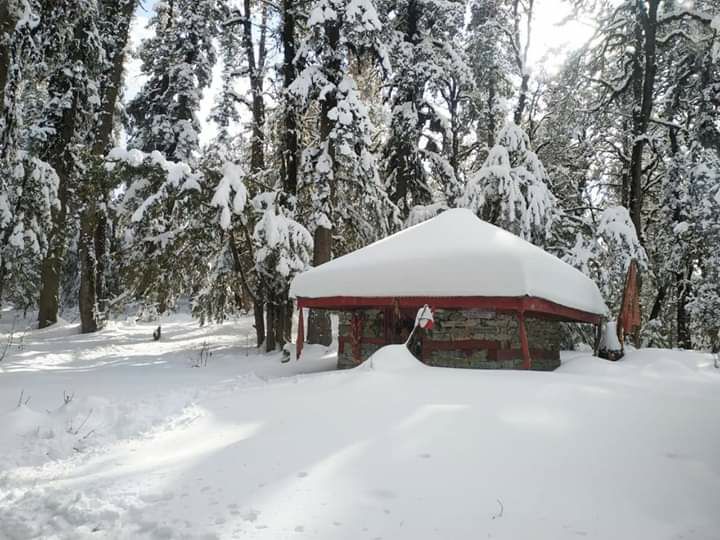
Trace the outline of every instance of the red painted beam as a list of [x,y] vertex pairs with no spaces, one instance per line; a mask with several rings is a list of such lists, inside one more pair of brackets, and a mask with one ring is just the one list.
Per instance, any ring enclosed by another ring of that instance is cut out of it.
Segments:
[[497,311],[524,311],[531,315],[538,315],[559,320],[599,324],[602,319],[601,315],[596,314],[561,305],[547,300],[535,297],[479,297],[475,296],[461,297],[360,297],[335,296],[334,297],[312,298],[301,297],[297,299],[298,307],[334,310],[343,310],[363,308],[393,308],[396,304],[400,308],[418,308],[425,304],[429,304],[432,308],[465,309],[493,309]]
[[304,341],[304,323],[303,308],[299,306],[299,312],[297,333],[296,342],[296,360],[300,359],[302,353]]

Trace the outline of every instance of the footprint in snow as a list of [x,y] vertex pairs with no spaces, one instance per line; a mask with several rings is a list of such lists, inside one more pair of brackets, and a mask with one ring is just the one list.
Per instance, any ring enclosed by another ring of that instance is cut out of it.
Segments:
[[173,499],[174,495],[170,492],[165,492],[163,493],[152,493],[144,494],[140,496],[140,500],[146,503],[155,503],[168,501]]
[[375,489],[370,492],[370,494],[377,498],[382,499],[391,499],[396,498],[396,494],[393,491],[385,489]]
[[246,521],[253,522],[257,520],[259,516],[260,512],[256,510],[252,509],[247,511],[242,514],[242,518]]

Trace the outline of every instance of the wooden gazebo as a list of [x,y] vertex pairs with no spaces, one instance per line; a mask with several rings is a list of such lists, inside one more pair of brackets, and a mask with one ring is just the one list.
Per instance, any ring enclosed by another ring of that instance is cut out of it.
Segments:
[[[354,363],[360,363],[373,349],[404,339],[396,330],[400,322],[413,317],[416,310],[426,303],[442,316],[437,329],[421,335],[420,360],[441,359],[440,365],[456,365],[443,360],[443,355],[458,359],[457,364],[466,367],[502,367],[552,369],[540,366],[540,358],[552,356],[559,363],[559,343],[542,344],[550,326],[539,328],[528,338],[528,321],[537,326],[542,321],[567,321],[599,325],[608,310],[595,283],[582,273],[554,256],[510,233],[480,220],[468,210],[455,209],[296,276],[291,287],[291,296],[296,297],[300,315],[297,342],[297,358],[301,353],[304,339],[303,308],[324,309],[346,313],[345,335],[340,336],[340,353],[350,346]],[[477,358],[476,362],[465,363],[464,358]],[[506,333],[517,330],[517,338]]]

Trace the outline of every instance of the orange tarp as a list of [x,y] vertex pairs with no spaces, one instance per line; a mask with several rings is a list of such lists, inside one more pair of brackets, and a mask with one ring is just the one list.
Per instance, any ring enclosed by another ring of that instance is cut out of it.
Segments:
[[617,332],[621,345],[623,344],[625,335],[632,334],[641,326],[641,315],[639,298],[638,277],[638,270],[636,261],[632,260],[629,265],[625,284],[620,312],[618,316]]

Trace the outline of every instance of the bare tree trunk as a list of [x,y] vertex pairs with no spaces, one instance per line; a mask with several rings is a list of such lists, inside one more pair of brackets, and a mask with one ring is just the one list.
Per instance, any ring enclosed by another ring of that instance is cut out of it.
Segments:
[[290,342],[290,326],[292,311],[292,303],[288,302],[286,294],[281,302],[276,303],[275,332],[275,339],[277,348],[282,349],[286,343]]
[[38,303],[38,318],[39,328],[43,328],[56,323],[58,319],[59,303],[60,276],[66,248],[65,230],[67,229],[67,177],[60,177],[59,193],[60,204],[58,209],[52,212],[52,222],[51,229],[48,235],[48,250],[41,264],[41,286]]
[[[262,6],[260,35],[256,52],[253,35],[251,4],[250,0],[243,0],[243,45],[248,64],[248,74],[252,99],[251,109],[252,117],[252,131],[250,149],[250,173],[254,176],[261,175],[265,168],[264,141],[265,109],[263,83],[266,52],[266,31],[267,5]],[[253,308],[257,343],[258,348],[265,343],[267,351],[275,348],[274,335],[272,328],[272,308],[270,304],[263,305],[263,299],[272,292],[257,290],[254,296]]]
[[282,33],[283,55],[283,86],[285,93],[286,101],[283,120],[284,124],[282,164],[283,176],[283,187],[286,194],[297,195],[298,167],[300,159],[296,112],[289,102],[288,90],[296,78],[296,69],[294,61],[296,55],[295,28],[296,24],[293,0],[283,0],[283,28]]
[[[531,41],[531,35],[534,0],[528,0],[526,4],[519,1],[521,0],[514,0],[513,5],[514,29],[514,48],[516,64],[520,73],[521,81],[517,106],[514,112],[514,124],[520,125],[527,102],[527,97],[530,77],[528,65],[528,54]],[[520,32],[520,22],[521,16],[518,9],[522,6],[525,12],[526,22],[526,40],[523,47]]]
[[[337,106],[337,94],[333,91],[328,92],[321,104],[320,133],[321,140],[328,142],[328,153],[334,172],[338,170],[336,159],[336,148],[331,136],[335,121],[329,118],[329,113]],[[308,343],[328,345],[332,342],[332,334],[329,313],[323,310],[310,310],[308,321]],[[313,262],[314,266],[318,266],[330,260],[332,251],[332,230],[319,225],[314,231],[314,245]],[[328,72],[334,76],[341,70],[340,56],[338,50],[340,39],[339,23],[335,21],[326,21],[324,30],[327,37],[329,49],[334,53],[333,59],[328,66]],[[332,184],[329,197],[332,198],[334,191]],[[333,83],[337,85],[340,81],[334,79]],[[336,181],[334,174],[332,182]]]
[[[282,137],[281,174],[283,190],[283,194],[279,202],[286,211],[292,214],[295,210],[295,198],[297,194],[298,174],[300,159],[298,130],[295,104],[289,93],[289,88],[296,79],[297,73],[295,64],[296,48],[295,35],[296,23],[293,0],[282,0],[282,34],[283,62],[282,67],[284,98],[283,120],[284,130]],[[276,330],[276,345],[282,349],[291,339],[290,324],[292,319],[293,305],[288,296],[289,290],[277,291],[278,308],[275,326]]]
[[95,278],[95,288],[97,303],[97,310],[99,314],[103,314],[106,310],[107,298],[106,299],[107,292],[105,280],[105,274],[107,266],[107,207],[105,202],[102,207],[98,210],[96,216],[96,224],[93,241],[94,247],[96,271]]
[[[330,345],[332,341],[332,336],[330,316],[328,311],[324,310],[311,309],[308,318],[308,329],[307,342],[317,344]],[[331,230],[319,226],[314,233],[314,252],[313,265],[317,266],[330,260],[331,256]]]
[[495,146],[495,135],[497,130],[497,126],[495,108],[497,85],[496,71],[493,69],[488,80],[488,90],[487,113],[487,142],[489,150]]
[[256,334],[256,345],[259,349],[264,343],[266,338],[266,333],[264,317],[264,304],[259,301],[253,301],[254,326]]
[[276,313],[276,306],[273,301],[268,301],[266,304],[266,352],[273,352],[276,348],[276,329],[275,327],[277,314]]
[[80,258],[80,271],[79,306],[82,333],[89,333],[97,331],[98,327],[96,312],[97,305],[95,276],[96,264],[94,252],[94,235],[96,222],[94,209],[94,205],[88,205],[81,214],[79,246]]
[[[106,200],[107,196],[103,180],[103,170],[95,170],[86,175],[80,219],[79,253],[80,257],[80,283],[79,304],[82,333],[95,332],[98,328],[98,297],[105,293],[102,284],[104,278],[105,256],[104,250],[106,221],[103,208],[99,207],[98,202]],[[135,0],[104,0],[102,14],[106,24],[112,22],[116,27],[116,40],[111,51],[110,66],[103,76],[103,85],[101,89],[101,108],[98,115],[98,123],[95,130],[92,155],[98,158],[102,158],[110,146],[114,123],[115,110],[122,82],[126,44],[128,40],[130,24],[135,5]]]
[[[657,16],[659,0],[649,0],[647,4],[647,11],[644,2],[637,2],[637,18],[635,30],[636,48],[633,64],[633,90],[634,104],[632,116],[633,134],[629,172],[629,211],[639,239],[643,243],[642,217],[643,197],[642,186],[643,164],[643,155],[646,143],[646,135],[653,108],[654,87],[657,69],[656,58],[656,46]],[[640,61],[640,51],[644,52],[644,65]]]
[[11,14],[8,1],[4,0],[0,4],[0,107],[4,106],[5,102],[5,91],[9,77],[9,73],[12,61],[12,37],[18,20]]
[[[60,119],[58,131],[55,138],[45,152],[46,161],[53,167],[58,176],[58,207],[53,209],[51,216],[51,225],[48,234],[48,250],[41,263],[41,286],[38,303],[38,322],[41,329],[57,322],[59,307],[60,277],[66,250],[66,238],[69,227],[68,220],[68,208],[71,158],[68,154],[70,145],[74,135],[78,103],[78,95],[73,93],[71,106],[64,110]],[[58,75],[56,80],[50,82],[51,86],[62,88],[65,82],[62,75]]]
[[676,274],[676,285],[678,293],[678,297],[676,309],[676,313],[678,340],[678,347],[685,349],[692,349],[692,344],[691,334],[689,326],[689,318],[687,310],[687,305],[689,301],[691,292],[690,277],[692,269],[690,268]]
[[[399,131],[395,124],[385,152],[388,159],[388,172],[392,174],[393,185],[389,195],[390,200],[398,206],[404,220],[409,214],[410,208],[408,197],[412,196],[414,204],[422,204],[424,198],[430,203],[430,194],[425,192],[421,180],[423,172],[422,165],[417,160],[417,148],[420,143],[417,137]],[[409,0],[406,6],[406,26],[403,37],[404,42],[413,47],[417,46],[421,40],[419,28],[423,7],[417,0]],[[417,107],[421,97],[421,87],[423,83],[412,81],[397,88],[397,103],[408,104]],[[415,133],[425,120],[419,113],[417,124],[414,128]],[[401,124],[400,128],[407,129],[405,125]]]

